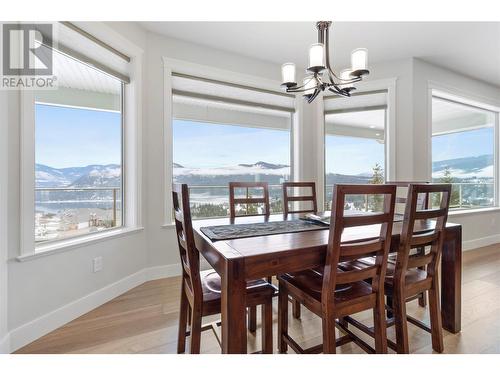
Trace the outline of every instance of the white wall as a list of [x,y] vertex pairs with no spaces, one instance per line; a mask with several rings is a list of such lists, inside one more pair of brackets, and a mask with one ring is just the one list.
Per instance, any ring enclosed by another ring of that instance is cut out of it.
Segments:
[[[164,148],[164,82],[162,56],[173,58],[270,79],[279,79],[279,66],[261,61],[167,38],[144,31],[132,23],[121,22],[106,24],[123,38],[131,41],[145,50],[143,73],[143,163],[142,178],[144,231],[24,262],[18,262],[20,233],[19,228],[19,99],[11,93],[0,93],[0,109],[2,125],[0,129],[0,202],[2,209],[0,216],[0,230],[5,230],[3,223],[7,219],[7,241],[0,231],[0,345],[6,332],[10,331],[12,351],[17,348],[123,291],[150,278],[174,274],[180,271],[174,231],[172,227],[163,227],[164,221],[163,203],[165,165],[163,156]],[[427,125],[424,91],[427,80],[442,81],[446,84],[461,87],[478,95],[498,98],[500,89],[455,74],[414,59],[407,59],[373,66],[370,80],[396,78],[396,178],[402,180],[426,178],[424,166],[430,163],[424,129]],[[323,176],[322,162],[318,160],[318,150],[322,147],[321,104],[317,101],[315,105],[297,104],[302,109],[296,119],[303,126],[294,130],[297,163],[295,167],[296,177],[302,179],[316,179],[321,187]],[[464,224],[464,239],[472,246],[500,241],[500,211],[453,216],[450,220]],[[91,273],[91,259],[96,256],[103,256],[104,268],[100,273]],[[4,283],[6,266],[8,270],[8,285]],[[1,260],[8,254],[9,261]],[[2,190],[6,182],[8,191]],[[105,39],[105,33],[97,36]]]
[[8,150],[8,111],[6,110],[8,102],[8,91],[0,91],[0,123],[0,353],[7,351],[8,347],[8,306],[7,267],[8,250],[7,233],[7,225],[8,217],[7,212],[8,192],[7,188]]

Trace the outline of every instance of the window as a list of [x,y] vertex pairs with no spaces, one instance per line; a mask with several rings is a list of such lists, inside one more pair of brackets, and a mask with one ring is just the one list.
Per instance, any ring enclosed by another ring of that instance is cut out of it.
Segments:
[[435,96],[432,96],[432,182],[452,183],[452,193],[450,207],[454,209],[468,209],[496,206],[496,172],[495,152],[496,116],[495,112]]
[[291,149],[291,128],[293,109],[293,96],[274,93],[189,76],[173,75],[173,182],[178,183],[185,183],[189,185],[192,214],[193,218],[220,217],[229,215],[229,198],[228,183],[232,181],[248,182],[253,181],[269,182],[271,212],[283,212],[281,183],[290,179]]
[[[349,98],[331,97],[325,99],[325,209],[329,210],[331,206],[333,185],[337,183],[350,183],[354,184],[375,183],[384,183],[386,166],[385,132],[386,124],[386,91],[374,93],[367,93]],[[356,196],[348,201],[349,208],[360,210],[374,210],[379,198]]]
[[57,90],[35,92],[35,243],[54,241],[101,231],[122,226],[124,221],[123,215],[122,110],[123,82],[65,54],[54,51],[54,66],[59,85]]

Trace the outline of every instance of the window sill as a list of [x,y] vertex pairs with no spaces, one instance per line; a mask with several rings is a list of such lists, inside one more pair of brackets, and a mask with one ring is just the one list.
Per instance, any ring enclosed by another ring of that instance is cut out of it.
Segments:
[[103,233],[94,234],[79,238],[63,240],[56,243],[48,244],[44,244],[36,247],[35,252],[33,253],[22,255],[16,258],[17,261],[22,262],[35,259],[46,256],[67,251],[76,248],[104,241],[121,237],[139,232],[143,230],[143,227],[136,227],[134,228],[121,228],[114,230],[110,230]]
[[475,209],[457,210],[450,210],[448,216],[465,216],[475,214],[487,213],[500,211],[500,207],[490,207],[486,208]]

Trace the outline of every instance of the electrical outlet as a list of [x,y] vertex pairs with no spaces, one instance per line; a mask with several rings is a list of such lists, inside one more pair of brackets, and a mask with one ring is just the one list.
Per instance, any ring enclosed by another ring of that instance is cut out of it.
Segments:
[[103,260],[101,256],[93,259],[93,272],[95,273],[101,271],[103,268]]

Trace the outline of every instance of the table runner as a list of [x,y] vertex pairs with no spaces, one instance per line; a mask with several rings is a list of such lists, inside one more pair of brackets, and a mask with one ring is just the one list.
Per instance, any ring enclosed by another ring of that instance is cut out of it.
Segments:
[[298,219],[300,220],[275,221],[264,223],[238,224],[203,227],[199,229],[212,241],[235,239],[269,235],[318,230],[328,229],[329,226],[322,224]]

